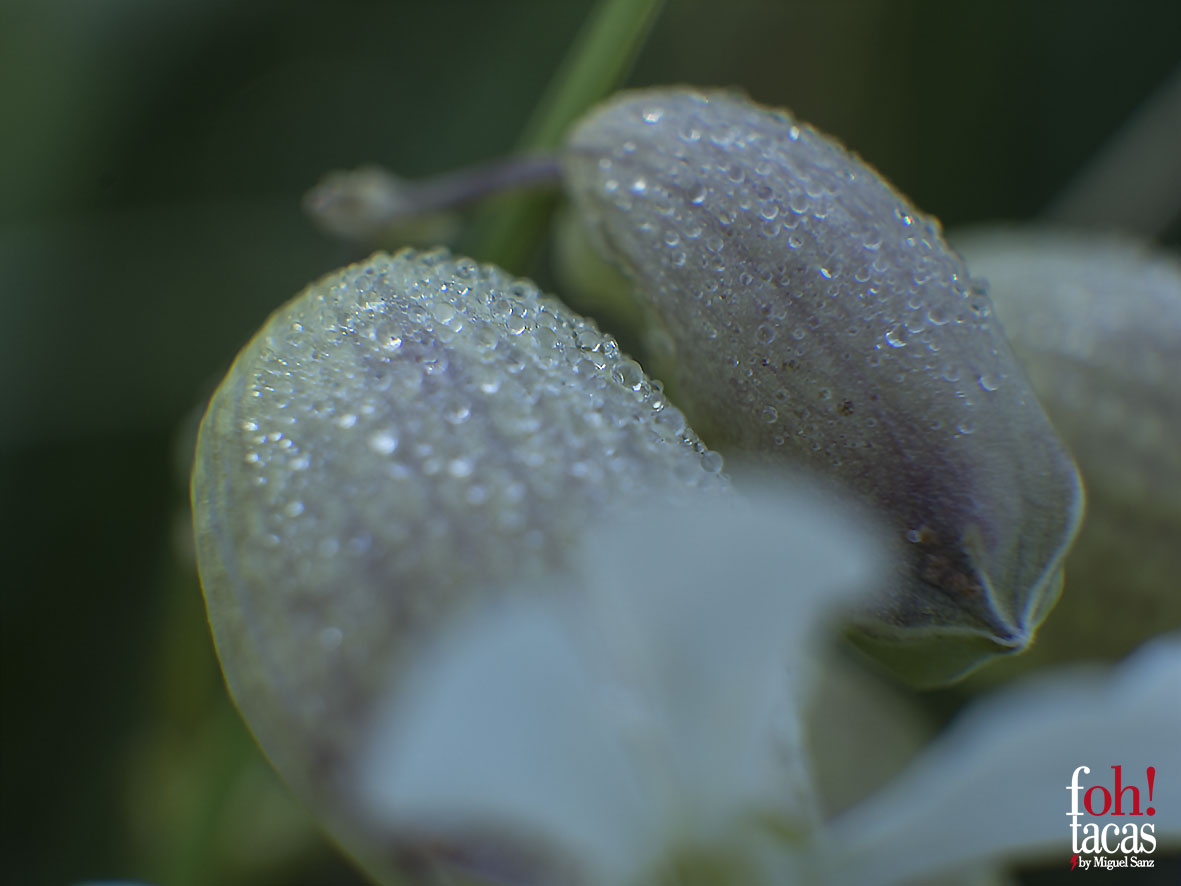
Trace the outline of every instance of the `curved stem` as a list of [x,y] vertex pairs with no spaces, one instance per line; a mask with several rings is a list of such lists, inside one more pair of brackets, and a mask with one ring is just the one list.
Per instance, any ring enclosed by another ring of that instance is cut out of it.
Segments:
[[333,171],[304,196],[304,210],[327,232],[349,240],[370,241],[397,222],[457,208],[500,192],[542,186],[556,186],[560,177],[558,157],[551,153],[512,156],[417,181],[406,180],[380,167],[368,166],[349,171]]

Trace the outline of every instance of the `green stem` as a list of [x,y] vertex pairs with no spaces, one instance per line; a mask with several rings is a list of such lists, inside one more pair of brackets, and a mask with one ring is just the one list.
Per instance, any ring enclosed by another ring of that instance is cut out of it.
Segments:
[[[599,0],[581,29],[558,71],[523,129],[516,148],[522,152],[547,151],[559,147],[566,129],[589,107],[615,89],[627,75],[659,13],[663,0]],[[523,273],[538,250],[556,200],[551,193],[525,192],[490,200],[476,216],[472,254],[515,271]]]

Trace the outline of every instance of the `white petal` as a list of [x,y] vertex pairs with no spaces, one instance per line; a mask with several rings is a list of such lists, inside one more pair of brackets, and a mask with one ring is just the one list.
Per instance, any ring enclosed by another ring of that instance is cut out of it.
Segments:
[[651,712],[646,770],[663,770],[678,796],[672,799],[682,818],[690,813],[697,839],[711,840],[744,813],[769,810],[802,824],[814,823],[817,813],[805,762],[800,729],[801,693],[809,688],[808,672],[824,632],[824,616],[873,575],[874,556],[862,529],[841,519],[816,489],[796,483],[789,499],[748,495],[741,503],[721,502],[714,510],[636,512],[600,534],[584,561],[589,575],[597,563],[620,563],[619,580],[603,582],[593,597],[601,639],[621,683],[628,683]]
[[605,711],[603,694],[556,600],[516,599],[493,611],[486,611],[457,627],[419,666],[421,677],[378,717],[372,742],[359,768],[363,803],[369,803],[376,818],[399,832],[513,834],[524,840],[556,837],[577,858],[596,861],[604,877],[617,880],[634,841],[649,842],[654,835],[640,831],[653,817]]
[[893,883],[960,869],[990,858],[1061,854],[1064,865],[1072,853],[1070,822],[1071,794],[1067,787],[1077,766],[1090,767],[1081,784],[1113,786],[1112,765],[1122,765],[1123,783],[1138,785],[1142,804],[1146,807],[1146,766],[1157,768],[1152,818],[1127,816],[1114,822],[1154,823],[1158,841],[1181,841],[1181,705],[1177,704],[1181,675],[1181,636],[1171,635],[1143,648],[1109,676],[1090,670],[1052,676],[977,704],[893,784],[833,824],[830,848],[839,858],[830,868],[835,881]]
[[654,508],[618,517],[582,549],[581,572],[562,593],[522,595],[458,625],[417,669],[417,677],[379,716],[357,775],[363,799],[385,825],[406,832],[512,834],[550,850],[559,846],[592,883],[625,883],[641,876],[669,854],[692,846],[729,847],[758,816],[806,826],[814,816],[799,737],[799,722],[789,672],[801,673],[822,613],[872,573],[873,555],[862,531],[812,494],[733,504],[702,495],[700,507],[676,512]]

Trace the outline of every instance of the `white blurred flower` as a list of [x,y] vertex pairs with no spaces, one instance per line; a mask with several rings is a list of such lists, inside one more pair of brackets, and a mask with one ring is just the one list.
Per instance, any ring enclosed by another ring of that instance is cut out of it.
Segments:
[[[565,883],[841,883],[974,882],[1008,860],[1070,854],[1067,784],[1076,765],[1104,774],[1117,763],[1128,773],[1157,766],[1156,833],[1161,844],[1180,841],[1181,709],[1176,703],[1181,677],[1181,639],[1162,638],[1108,676],[1090,672],[1054,676],[977,704],[886,787],[833,820],[823,820],[812,782],[813,749],[802,739],[806,698],[824,664],[825,613],[873,574],[872,537],[807,494],[777,494],[675,512],[651,510],[618,520],[581,549],[566,593],[524,595],[472,614],[421,659],[414,679],[382,707],[355,771],[359,801],[385,828],[445,842],[526,847],[527,861],[499,865],[474,852],[467,873],[509,876],[505,882],[547,882],[546,871]],[[874,735],[865,735],[864,752],[872,754]]]
[[563,594],[523,594],[472,614],[419,662],[416,679],[401,685],[380,714],[355,773],[361,800],[392,831],[448,836],[512,834],[519,843],[541,846],[584,883],[630,883],[670,877],[681,860],[711,858],[758,882],[774,882],[795,856],[779,851],[783,834],[811,834],[819,824],[819,809],[807,767],[800,715],[826,613],[871,579],[879,562],[867,531],[802,486],[789,495],[701,498],[693,510],[643,509],[619,517],[581,547]]

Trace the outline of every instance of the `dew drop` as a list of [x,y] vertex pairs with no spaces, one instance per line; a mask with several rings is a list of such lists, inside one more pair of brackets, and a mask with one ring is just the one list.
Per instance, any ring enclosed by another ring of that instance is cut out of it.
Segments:
[[456,404],[449,408],[444,413],[444,417],[449,423],[458,425],[466,421],[470,416],[470,407],[466,404]]
[[942,326],[947,324],[950,318],[946,310],[940,306],[936,305],[927,310],[927,319],[933,326]]
[[618,364],[612,371],[612,376],[617,383],[634,390],[642,384],[644,377],[642,368],[635,361],[627,360]]
[[381,431],[372,435],[369,442],[370,448],[379,455],[388,455],[393,453],[396,449],[398,445],[398,439],[391,431]]
[[700,459],[701,467],[708,473],[716,473],[720,472],[724,464],[724,460],[721,454],[715,451],[709,450],[702,454]]
[[471,476],[474,470],[474,464],[473,459],[462,457],[451,460],[448,465],[448,473],[455,478],[460,479]]

